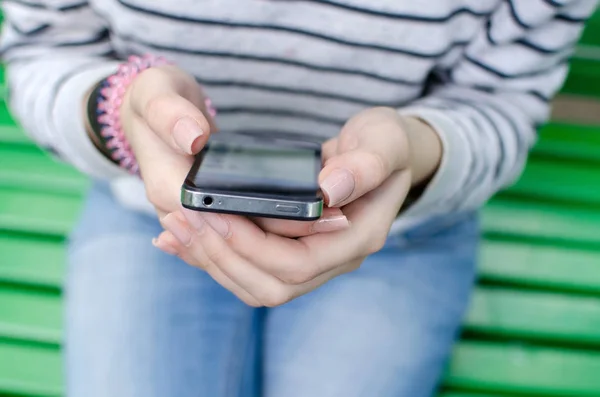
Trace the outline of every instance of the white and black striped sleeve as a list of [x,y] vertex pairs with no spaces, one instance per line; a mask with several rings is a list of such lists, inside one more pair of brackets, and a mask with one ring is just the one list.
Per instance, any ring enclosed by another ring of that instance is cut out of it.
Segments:
[[112,52],[108,31],[102,19],[91,10],[86,0],[4,0],[1,7],[5,17],[3,27],[1,49],[7,72],[11,110],[28,134],[43,147],[52,150],[84,172],[97,178],[109,178],[122,175],[122,171],[98,152],[87,136],[84,128],[83,105],[84,96],[95,83],[114,72],[117,64],[109,59]]
[[585,21],[597,6],[597,0],[569,0],[557,1],[535,0],[505,0],[490,16],[478,37],[468,45],[460,59],[446,70],[440,71],[438,82],[433,84],[428,94],[408,107],[401,109],[401,113],[418,117],[430,124],[440,135],[444,152],[440,167],[420,199],[401,217],[406,221],[424,216],[477,209],[495,193],[513,182],[521,173],[529,151],[536,141],[536,130],[549,116],[549,101],[561,86],[568,71],[568,60],[580,35]]

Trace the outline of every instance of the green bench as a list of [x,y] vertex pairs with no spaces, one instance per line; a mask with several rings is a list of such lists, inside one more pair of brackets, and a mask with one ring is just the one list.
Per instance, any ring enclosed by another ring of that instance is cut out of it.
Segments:
[[[517,184],[492,200],[481,213],[484,236],[479,269],[480,276],[464,326],[464,334],[456,347],[444,379],[441,397],[564,396],[600,396],[600,127],[552,123],[541,130],[541,138],[523,176]],[[56,162],[27,140],[0,102],[0,396],[61,396],[63,391],[61,355],[62,321],[61,289],[65,258],[64,238],[75,221],[88,181],[70,167]],[[565,91],[600,97],[600,60],[591,60],[588,47],[584,57],[576,58]],[[589,33],[591,28],[600,33],[600,17],[598,13],[581,42],[588,46],[600,45],[600,37]]]

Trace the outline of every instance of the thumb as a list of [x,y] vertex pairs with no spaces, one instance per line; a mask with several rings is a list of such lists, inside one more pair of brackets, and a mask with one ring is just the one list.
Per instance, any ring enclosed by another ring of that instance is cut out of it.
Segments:
[[337,152],[328,156],[325,160],[324,166],[319,175],[320,186],[328,206],[333,207],[343,206],[355,200],[378,187],[394,172],[404,167],[408,142],[399,124],[386,123],[377,125],[378,128],[362,130],[360,134],[348,135],[353,139],[347,139],[353,144],[347,145],[348,149],[344,150],[343,142],[347,138],[343,136],[346,131],[342,131],[337,147]]
[[184,72],[173,67],[151,68],[141,73],[134,81],[126,97],[131,108],[135,114],[146,122],[152,131],[168,145],[180,153],[190,155],[197,153],[204,145],[213,127],[211,115],[206,107],[201,88],[192,77]]
[[354,150],[345,153],[339,154],[329,159],[320,174],[319,178],[320,186],[329,207],[340,207],[353,201],[381,185],[393,171],[378,154],[366,151]]

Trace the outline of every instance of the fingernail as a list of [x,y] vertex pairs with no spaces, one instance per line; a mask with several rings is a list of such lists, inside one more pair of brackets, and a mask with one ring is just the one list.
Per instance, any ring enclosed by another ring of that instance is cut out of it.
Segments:
[[184,209],[184,218],[192,227],[198,231],[202,230],[202,229],[206,223],[200,212]]
[[188,154],[192,155],[192,148],[193,144],[197,138],[204,134],[204,133],[198,124],[195,120],[189,117],[183,117],[177,121],[173,129],[173,138],[175,142],[181,149],[183,151]]
[[229,234],[229,224],[221,215],[212,213],[201,213],[201,215],[204,219],[211,227],[214,230],[224,238],[227,238]]
[[316,233],[321,233],[337,231],[342,230],[347,228],[351,225],[345,215],[337,215],[332,217],[320,219],[312,225],[312,231]]
[[321,184],[321,188],[326,196],[329,206],[334,206],[340,203],[349,197],[352,193],[355,187],[354,178],[351,172],[345,169],[336,169],[330,173],[327,177]]
[[157,248],[165,252],[166,253],[173,255],[177,255],[178,253],[176,249],[170,244],[163,240],[159,238],[153,238],[152,240],[152,244]]
[[171,213],[162,218],[161,223],[164,227],[174,235],[176,239],[180,241],[184,246],[188,246],[191,242],[192,235],[187,225],[187,223],[174,213]]

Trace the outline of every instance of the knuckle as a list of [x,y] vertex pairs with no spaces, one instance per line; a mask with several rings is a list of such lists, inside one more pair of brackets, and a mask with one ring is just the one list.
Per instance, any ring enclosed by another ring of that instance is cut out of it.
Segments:
[[220,250],[213,247],[207,245],[203,245],[205,252],[207,258],[209,262],[219,265],[220,264],[222,264],[225,258],[225,252],[224,250]]
[[294,266],[292,269],[284,271],[280,274],[279,279],[286,284],[293,285],[298,285],[303,284],[315,278],[316,277],[316,273],[311,267],[307,266]]
[[[144,95],[146,90],[143,88],[150,86],[150,84],[157,84],[162,82],[165,78],[165,73],[159,69],[154,68],[150,68],[145,70],[136,77],[131,84],[127,92],[129,96],[130,100],[134,105],[138,104],[143,103]],[[134,108],[138,108],[135,105]]]
[[151,98],[147,100],[142,111],[142,117],[149,121],[153,119],[159,115],[164,114],[166,108],[172,104],[177,97],[174,95],[169,95],[163,94]]
[[236,296],[243,302],[247,305],[251,307],[256,308],[262,307],[262,304],[259,302],[254,298],[244,293],[236,293]]
[[158,186],[150,185],[146,184],[146,196],[150,203],[156,207],[161,207],[162,204],[164,200],[164,190],[157,187]]
[[361,266],[362,265],[362,261],[352,261],[348,266],[345,272],[348,273],[358,270]]
[[151,67],[141,72],[135,81],[142,83],[146,82],[151,82],[155,83],[157,81],[161,82],[168,78],[169,74],[167,70],[159,67]]
[[278,286],[270,288],[265,289],[262,294],[259,300],[262,305],[266,307],[274,307],[279,306],[288,302],[293,299],[293,295],[289,289],[283,285],[278,285]]
[[380,153],[372,152],[368,152],[366,157],[365,162],[372,172],[368,173],[374,178],[377,185],[381,184],[386,178],[388,173],[389,166],[389,162],[386,161]]
[[370,255],[379,252],[384,246],[388,236],[381,233],[377,233],[379,234],[373,234],[372,236],[366,244],[366,252]]

